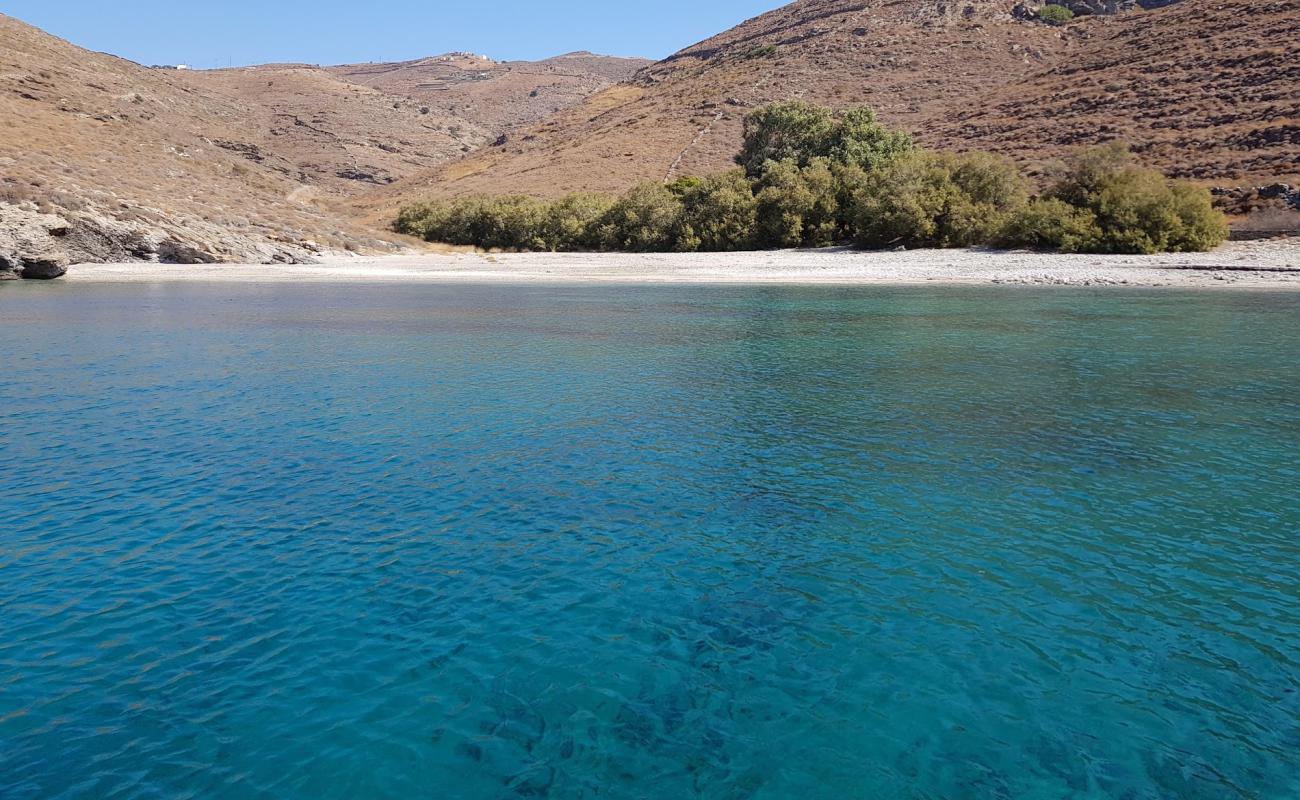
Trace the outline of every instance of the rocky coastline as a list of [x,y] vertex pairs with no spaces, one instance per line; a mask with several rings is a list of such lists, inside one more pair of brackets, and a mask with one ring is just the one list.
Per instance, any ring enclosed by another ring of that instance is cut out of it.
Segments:
[[64,277],[70,264],[137,262],[195,265],[229,262],[267,264],[311,264],[323,257],[343,256],[342,252],[323,247],[311,241],[280,241],[234,232],[217,225],[204,226],[188,220],[184,224],[132,223],[117,219],[89,207],[79,210],[52,209],[53,214],[31,202],[19,203],[0,203],[0,282],[21,279],[46,280]]

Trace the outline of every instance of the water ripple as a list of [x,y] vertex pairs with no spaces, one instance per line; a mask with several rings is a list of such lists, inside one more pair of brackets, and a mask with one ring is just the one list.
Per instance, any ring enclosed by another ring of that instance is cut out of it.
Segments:
[[43,347],[6,350],[0,376],[0,734],[0,798],[302,797],[1105,798],[1286,798],[1300,795],[1300,347],[1293,334],[1300,301],[1285,295],[951,289],[947,290],[189,286],[20,288],[5,294],[0,332]]

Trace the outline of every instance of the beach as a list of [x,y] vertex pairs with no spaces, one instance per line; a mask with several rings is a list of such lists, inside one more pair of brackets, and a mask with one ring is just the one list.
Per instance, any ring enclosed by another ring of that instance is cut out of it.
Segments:
[[1126,256],[1073,255],[969,249],[866,252],[843,248],[727,253],[628,254],[624,253],[466,253],[327,258],[317,264],[297,265],[112,263],[75,265],[65,278],[72,282],[136,282],[181,281],[491,283],[800,284],[895,285],[978,284],[1287,289],[1300,290],[1300,239],[1231,243],[1209,253]]

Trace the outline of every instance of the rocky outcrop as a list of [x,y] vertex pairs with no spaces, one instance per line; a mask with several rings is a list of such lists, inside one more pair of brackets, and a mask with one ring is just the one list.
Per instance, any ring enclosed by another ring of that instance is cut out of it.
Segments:
[[68,232],[68,222],[61,217],[43,213],[33,206],[0,204],[0,280],[11,280],[15,277],[42,279],[59,277],[65,273],[68,259],[58,246],[58,239]]
[[43,213],[33,204],[0,204],[0,281],[20,277],[46,280],[64,275],[69,264],[148,261],[179,264],[206,264],[226,262],[268,264],[314,263],[317,257],[333,253],[309,240],[297,241],[271,231],[261,236],[238,232],[202,220],[178,218],[153,209],[133,209],[136,220],[124,221],[90,208],[53,214]]
[[21,277],[28,280],[48,280],[61,277],[67,273],[67,258],[58,254],[44,257],[24,260]]
[[1044,5],[1058,5],[1068,8],[1078,16],[1119,14],[1138,9],[1155,9],[1174,4],[1182,0],[1049,0],[1035,0],[1031,2],[1023,2],[1017,5],[1013,13],[1019,18],[1033,18]]
[[1270,185],[1251,187],[1217,187],[1210,189],[1217,207],[1229,214],[1242,216],[1270,209],[1300,211],[1300,186],[1295,186],[1285,183],[1275,183]]
[[204,264],[217,263],[218,259],[214,256],[199,249],[173,240],[167,240],[158,245],[156,251],[158,258],[162,263],[183,264]]

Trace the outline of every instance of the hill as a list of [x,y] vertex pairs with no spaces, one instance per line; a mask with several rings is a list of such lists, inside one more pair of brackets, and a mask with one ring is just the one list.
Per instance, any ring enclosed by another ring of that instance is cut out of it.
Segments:
[[330,73],[350,82],[365,85],[389,94],[413,98],[437,113],[453,116],[491,136],[478,144],[489,142],[511,130],[538,122],[553,114],[577,105],[593,93],[631,78],[634,73],[651,62],[644,59],[624,58],[577,52],[535,62],[519,61],[495,62],[484,56],[458,52],[409,62],[350,65],[327,68]]
[[1284,63],[1291,36],[1300,26],[1299,0],[1068,0],[1083,15],[1065,27],[1052,27],[1034,18],[1034,4],[997,0],[800,0],[677,53],[495,148],[482,151],[368,198],[366,209],[377,215],[405,201],[424,196],[513,191],[550,196],[573,190],[617,191],[637,181],[724,170],[739,147],[741,120],[752,107],[774,100],[800,98],[838,107],[864,102],[876,108],[885,122],[913,132],[922,144],[938,148],[1003,150],[1033,167],[1067,147],[1126,137],[1135,141],[1145,160],[1168,171],[1213,180],[1272,178],[1294,172],[1300,146],[1295,135],[1295,63]]
[[1130,14],[1088,22],[1089,42],[1067,59],[939,119],[928,138],[940,144],[977,146],[1003,152],[1031,165],[1067,146],[1113,139],[1131,142],[1140,159],[1173,175],[1215,183],[1263,182],[1300,175],[1300,64],[1293,44],[1300,31],[1300,0],[1188,0],[1142,14]]
[[303,65],[276,65],[236,69],[174,73],[175,80],[209,97],[217,96],[248,110],[251,122],[237,139],[214,141],[215,145],[251,162],[268,165],[299,182],[336,194],[347,194],[382,185],[461,156],[493,139],[492,132],[455,115],[439,112],[410,97],[390,94],[348,81],[327,70]]
[[[322,249],[383,247],[372,232],[344,220],[329,200],[329,183],[317,179],[332,167],[303,144],[310,139],[277,109],[248,102],[223,85],[182,71],[149,69],[113,56],[87,51],[12,18],[0,14],[0,202],[0,251],[6,242],[23,241],[29,249],[42,243],[31,231],[33,206],[57,216],[46,226],[58,232],[57,241],[43,241],[44,246],[70,260],[238,260],[262,262],[307,260]],[[384,134],[437,147],[447,134],[429,129],[419,111],[409,110],[386,129]],[[335,85],[312,84],[312,98],[328,97],[363,109],[384,103],[373,90],[335,81]],[[358,164],[384,153],[377,140],[369,153],[354,155]]]
[[[0,259],[12,260],[19,250],[49,251],[66,260],[178,260],[303,261],[324,250],[385,248],[387,235],[353,223],[339,203],[344,198],[432,168],[496,140],[511,124],[528,121],[627,76],[643,62],[576,54],[533,65],[481,63],[490,77],[457,82],[447,91],[419,88],[427,76],[421,61],[410,65],[368,65],[370,86],[356,68],[283,65],[199,72],[148,68],[114,56],[86,51],[15,19],[0,14]],[[452,100],[459,114],[423,98],[434,95]],[[468,73],[456,60],[437,63]],[[517,102],[519,92],[534,96],[532,104]]]

